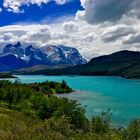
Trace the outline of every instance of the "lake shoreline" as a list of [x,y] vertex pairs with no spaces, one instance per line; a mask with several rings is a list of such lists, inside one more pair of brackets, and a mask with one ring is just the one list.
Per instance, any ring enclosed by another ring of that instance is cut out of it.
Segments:
[[7,73],[0,73],[0,78],[2,79],[13,78],[17,78],[17,77],[11,74]]
[[[65,76],[60,76],[29,75],[15,75],[21,83],[25,83],[25,84],[38,82],[40,83],[48,81],[62,82],[62,80],[65,80],[68,85],[77,92],[71,92],[62,94],[58,94],[56,91],[53,95],[63,96],[72,100],[78,100],[78,103],[83,104],[81,105],[86,106],[86,115],[90,117],[90,116],[98,114],[100,111],[104,111],[110,108],[113,110],[114,122],[118,122],[118,121],[123,124],[127,124],[131,120],[140,116],[140,112],[138,111],[140,106],[140,102],[139,104],[140,98],[139,92],[140,90],[140,80],[131,80],[117,76],[87,76],[77,76],[79,75],[73,76],[75,77],[69,75]],[[9,79],[9,80],[14,82],[17,79]]]
[[[125,76],[113,75],[53,75],[49,74],[51,75],[39,74],[13,74],[13,75],[17,76],[15,75],[19,76],[17,75],[23,75],[27,76],[34,75],[39,76],[37,75],[50,76],[64,76],[73,77],[82,76],[83,77],[85,76],[88,77],[86,76],[91,77],[119,77],[124,79],[133,80],[140,80],[140,77],[129,77]],[[16,78],[17,78],[18,77],[16,77]]]

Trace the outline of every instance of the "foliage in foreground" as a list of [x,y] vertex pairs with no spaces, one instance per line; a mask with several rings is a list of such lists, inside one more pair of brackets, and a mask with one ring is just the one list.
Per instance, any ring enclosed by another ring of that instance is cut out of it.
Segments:
[[[7,140],[140,140],[140,120],[135,120],[129,124],[127,128],[116,128],[111,125],[111,116],[110,111],[104,112],[99,116],[93,118],[89,121],[85,116],[85,109],[79,104],[75,101],[69,100],[65,98],[59,98],[48,93],[44,92],[44,89],[49,82],[43,83],[37,86],[37,84],[22,84],[18,82],[12,83],[8,81],[0,81],[0,140]],[[52,87],[53,90],[56,87]],[[62,84],[66,85],[65,83]]]
[[[62,116],[66,116],[70,118],[71,118],[71,124],[75,124],[75,128],[80,128],[84,125],[86,118],[84,114],[85,113],[85,109],[81,107],[82,106],[75,101],[69,100],[66,98],[59,98],[55,96],[51,95],[52,94],[51,92],[52,90],[56,92],[60,86],[62,90],[68,88],[67,84],[66,84],[63,80],[61,84],[60,83],[50,82],[39,83],[29,84],[23,84],[18,82],[12,83],[9,81],[0,81],[0,103],[1,107],[4,107],[13,110],[17,111],[22,112],[26,115],[33,117],[31,118],[36,118],[44,120],[52,117],[56,117],[57,118]],[[50,90],[50,94],[49,91],[46,95],[47,90]]]
[[[139,137],[140,126],[140,122],[139,120],[135,120],[125,129],[116,129],[108,126],[106,131],[103,130],[102,127],[106,126],[106,124],[102,118],[98,117],[96,118],[97,120],[101,119],[98,123],[98,121],[96,123],[91,121],[87,123],[87,125],[88,129],[75,129],[74,125],[71,124],[71,119],[68,117],[64,116],[58,117],[60,118],[52,117],[50,119],[42,120],[38,119],[34,119],[22,113],[3,108],[0,108],[0,139],[3,140],[139,140],[140,136]],[[98,129],[98,131],[95,130]]]

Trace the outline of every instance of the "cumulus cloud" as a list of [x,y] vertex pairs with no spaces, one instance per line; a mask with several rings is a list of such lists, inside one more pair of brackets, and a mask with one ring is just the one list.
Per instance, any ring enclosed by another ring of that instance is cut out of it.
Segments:
[[20,41],[25,44],[32,44],[36,46],[34,47],[41,47],[45,41],[46,44],[47,42],[50,38],[50,31],[49,26],[45,25],[44,26],[38,25],[10,25],[8,26],[0,27],[0,36],[1,42],[0,42],[4,47],[4,44],[11,43],[17,43],[15,42]]
[[[140,32],[138,33],[137,33],[134,35],[132,34],[127,37],[126,40],[123,41],[124,44],[135,45],[135,44],[139,44],[140,45]],[[139,46],[139,47],[140,47],[140,46]]]
[[70,1],[71,0],[55,0],[57,4],[63,5],[64,4]]
[[81,0],[81,4],[85,10],[82,11],[78,11],[78,17],[84,19],[89,23],[91,24],[96,23],[107,21],[115,21],[119,19],[124,15],[129,13],[130,11],[132,15],[137,13],[137,15],[138,15],[140,11],[138,7],[140,6],[140,4],[139,0],[103,0]]
[[93,39],[94,41],[94,36],[91,32],[91,34],[88,34],[85,38],[85,42],[92,43]]
[[6,33],[2,36],[3,40],[8,41],[6,40],[10,41],[9,40],[14,38],[14,37],[13,33],[9,32],[10,33]]
[[69,33],[72,32],[74,32],[78,30],[78,27],[75,22],[71,21],[69,22],[64,22],[63,25],[62,25],[64,30]]
[[4,0],[3,7],[4,7],[10,12],[19,13],[23,13],[24,11],[24,9],[21,9],[21,6],[26,5],[28,6],[34,4],[38,4],[36,5],[41,6],[42,3],[45,3],[46,4],[51,1],[55,1],[56,3],[61,5],[66,3],[70,1],[68,0]]
[[116,25],[112,27],[110,27],[105,30],[102,35],[102,40],[105,42],[109,42],[116,41],[123,38],[123,37],[127,36],[131,34],[135,34],[137,31],[132,27],[127,25],[121,24],[117,25]]
[[42,44],[46,43],[49,39],[50,40],[51,37],[49,27],[45,25],[46,26],[40,27],[38,25],[38,29],[36,30],[31,31],[31,30],[26,32],[26,34],[22,36],[21,37],[22,40],[26,40],[26,42],[34,41],[34,42]]

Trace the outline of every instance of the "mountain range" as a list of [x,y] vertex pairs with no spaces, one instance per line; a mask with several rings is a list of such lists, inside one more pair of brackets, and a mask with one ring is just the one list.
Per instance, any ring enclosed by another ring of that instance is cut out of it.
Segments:
[[82,57],[77,49],[71,47],[60,45],[49,45],[42,48],[36,48],[31,45],[26,47],[23,47],[20,42],[15,43],[17,44],[8,44],[3,48],[3,52],[0,55],[0,70],[1,72],[15,70],[23,68],[27,68],[32,67],[37,65],[52,66],[64,65],[65,66],[71,66],[85,64],[87,61]]
[[33,47],[32,45],[25,47],[22,46],[20,42],[15,43],[17,44],[8,44],[3,48],[3,52],[1,53],[0,54],[0,72],[12,72],[20,74],[35,74],[56,75],[84,75],[105,76],[119,76],[129,78],[140,78],[140,52],[131,51],[125,50],[113,53],[113,54],[101,56],[91,59],[87,64],[87,61],[80,55],[79,51],[75,48],[70,47],[62,45],[50,45],[40,48]]
[[[127,78],[140,78],[140,52],[128,51],[129,50],[124,50],[122,51],[116,52],[112,54],[98,57],[92,59],[86,64],[81,65],[77,66],[70,67],[58,69],[52,69],[38,70],[31,73],[29,72],[31,74],[36,74],[55,75],[84,75],[103,76],[119,76]],[[27,74],[25,71],[23,72]]]

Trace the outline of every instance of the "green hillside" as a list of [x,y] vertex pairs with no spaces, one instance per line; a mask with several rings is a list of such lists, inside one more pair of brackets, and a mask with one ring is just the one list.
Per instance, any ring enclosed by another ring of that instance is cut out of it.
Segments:
[[89,63],[82,65],[71,67],[55,69],[48,69],[31,72],[25,72],[25,71],[22,73],[21,71],[21,74],[38,74],[53,75],[85,75],[104,76],[119,76],[127,78],[140,78],[140,52],[126,51],[119,51],[121,52],[117,52],[110,55],[101,56],[96,58],[91,59]]

